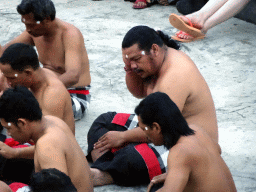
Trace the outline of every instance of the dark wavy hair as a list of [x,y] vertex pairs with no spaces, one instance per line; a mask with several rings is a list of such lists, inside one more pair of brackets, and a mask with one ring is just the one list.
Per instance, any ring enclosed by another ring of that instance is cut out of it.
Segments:
[[125,36],[122,43],[122,48],[128,48],[134,45],[134,44],[138,44],[138,46],[140,50],[144,50],[147,52],[149,52],[153,44],[157,44],[158,46],[163,47],[163,45],[168,45],[166,46],[176,49],[177,51],[180,47],[174,40],[170,39],[170,37],[159,30],[157,31],[149,27],[145,26],[135,26],[128,31]]
[[34,96],[32,92],[28,90],[28,88],[20,86],[15,87],[7,89],[0,98],[0,118],[2,118],[6,121],[8,122],[12,122],[17,125],[17,124],[19,118],[23,118],[32,121],[37,121],[42,119],[42,112],[40,108],[39,104],[37,100]]
[[30,186],[31,192],[77,192],[77,190],[71,181],[71,179],[64,173],[54,168],[49,168],[51,169],[44,169],[39,172],[33,174],[30,182]]
[[30,67],[33,68],[35,70],[39,68],[40,66],[38,56],[33,46],[21,43],[16,43],[11,45],[5,50],[0,59],[0,63],[4,65],[7,64],[9,64],[13,70],[21,71],[25,71],[23,70]]
[[50,17],[52,21],[53,20],[55,19],[56,13],[55,7],[52,1],[50,0],[22,0],[22,2],[17,6],[17,10],[20,15],[25,15],[31,13],[34,15],[34,19],[37,21],[42,21],[48,17]]
[[140,117],[143,123],[151,128],[153,122],[157,122],[161,127],[161,132],[163,136],[164,142],[164,146],[168,149],[175,145],[181,136],[186,136],[194,134],[194,130],[191,129],[182,115],[179,109],[173,101],[169,97],[167,94],[160,92],[156,92],[149,95],[143,100],[139,104],[135,109],[135,113]]

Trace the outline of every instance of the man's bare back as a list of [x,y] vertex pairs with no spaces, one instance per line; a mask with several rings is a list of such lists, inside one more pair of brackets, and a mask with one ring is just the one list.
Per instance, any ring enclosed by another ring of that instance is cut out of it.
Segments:
[[69,124],[68,125],[74,134],[75,132],[75,125],[73,115],[72,107],[70,103],[70,96],[67,91],[66,89],[58,78],[52,74],[53,72],[49,70],[45,69],[40,69],[45,76],[44,84],[47,85],[41,87],[36,90],[32,90],[40,105],[42,109],[43,114],[46,115],[53,115],[62,119],[65,123]]
[[200,128],[194,125],[189,126],[195,131],[195,135],[186,136],[182,136],[178,141],[176,145],[171,148],[169,153],[168,160],[168,168],[167,177],[163,188],[158,191],[167,191],[171,189],[173,191],[198,191],[225,192],[230,191],[235,192],[236,188],[231,174],[227,166],[222,158],[219,153],[218,145]]
[[185,53],[169,48],[168,50],[166,59],[163,64],[157,80],[155,84],[152,89],[148,88],[147,91],[147,95],[153,92],[158,92],[156,91],[165,92],[172,99],[179,108],[187,122],[195,124],[201,127],[209,134],[211,138],[218,142],[218,130],[216,114],[213,100],[208,86],[206,82],[201,74],[198,69],[193,62]]
[[[67,174],[71,179],[78,191],[93,191],[92,185],[90,182],[90,169],[84,154],[71,131],[70,131],[65,123],[61,120],[53,116],[44,116],[42,122],[45,128],[42,135],[37,141],[35,145],[35,155],[34,159],[35,163],[35,172],[39,172],[43,169],[51,168],[55,168]],[[58,135],[58,137],[55,136]],[[90,183],[90,185],[87,184]]]
[[[192,123],[204,128],[214,141],[218,142],[218,129],[215,109],[212,97],[209,88],[207,84],[192,60],[187,55],[181,51],[176,50],[172,48],[167,48],[167,50],[158,47],[159,54],[153,58],[157,61],[153,62],[149,59],[142,60],[142,57],[152,57],[145,55],[141,56],[141,62],[135,60],[141,53],[141,52],[136,44],[128,48],[123,49],[123,55],[129,55],[130,61],[124,60],[127,66],[129,67],[128,62],[135,62],[134,67],[130,64],[131,70],[126,73],[126,79],[127,87],[133,95],[139,98],[143,98],[151,93],[159,91],[167,94],[176,104],[182,113],[188,123]],[[145,65],[151,65],[151,67],[146,67]],[[134,72],[137,70],[141,71],[138,73]]]

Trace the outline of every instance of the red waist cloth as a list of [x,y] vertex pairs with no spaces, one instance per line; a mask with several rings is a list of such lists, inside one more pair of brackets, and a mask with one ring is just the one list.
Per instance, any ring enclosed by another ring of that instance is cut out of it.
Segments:
[[71,95],[72,93],[75,94],[79,94],[88,95],[89,94],[89,90],[68,90],[68,91]]

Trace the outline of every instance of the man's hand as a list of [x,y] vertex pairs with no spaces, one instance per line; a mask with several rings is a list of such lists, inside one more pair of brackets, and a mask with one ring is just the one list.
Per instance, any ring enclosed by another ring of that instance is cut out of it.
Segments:
[[163,174],[156,176],[152,179],[149,185],[148,184],[147,192],[150,192],[151,189],[154,184],[163,183],[164,183],[167,175],[167,173],[163,173]]
[[109,149],[116,147],[120,147],[125,143],[124,134],[123,132],[115,131],[109,131],[100,138],[99,139],[94,145],[94,149],[99,149],[100,151],[101,152],[106,150]]
[[8,159],[12,159],[17,157],[18,155],[18,150],[14,148],[9,147],[9,146],[4,143],[0,141],[0,155]]

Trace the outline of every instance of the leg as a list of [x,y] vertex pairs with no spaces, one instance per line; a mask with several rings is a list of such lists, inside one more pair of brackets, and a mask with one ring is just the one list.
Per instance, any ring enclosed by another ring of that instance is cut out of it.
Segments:
[[95,168],[92,168],[90,169],[93,177],[93,186],[101,186],[110,184],[114,183],[113,179],[109,173],[105,172]]
[[235,15],[241,11],[246,5],[250,0],[229,0],[220,8],[208,19],[206,21],[202,30],[206,32],[213,27],[227,20]]
[[[217,25],[225,21],[231,17],[235,15],[244,8],[244,6],[251,0],[217,0],[219,1],[210,0],[202,9],[197,12],[194,13],[186,16],[187,17],[181,16],[180,16],[187,24],[189,18],[195,28],[201,29],[201,33],[202,32],[206,34],[208,30]],[[176,34],[179,38],[186,39],[188,40],[193,38],[193,37],[184,33],[178,33],[180,34]]]
[[99,149],[93,149],[91,152],[91,156],[93,163],[100,157],[104,154],[110,150],[107,150],[100,152]]
[[224,5],[228,0],[209,0],[200,10],[191,14],[187,15],[185,16],[187,17],[181,16],[181,18],[187,23],[188,23],[187,18],[189,18],[194,26],[195,27],[199,29],[202,29],[206,20],[210,17]]

